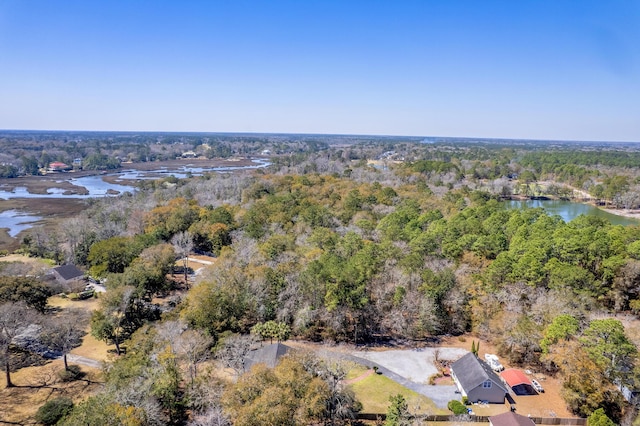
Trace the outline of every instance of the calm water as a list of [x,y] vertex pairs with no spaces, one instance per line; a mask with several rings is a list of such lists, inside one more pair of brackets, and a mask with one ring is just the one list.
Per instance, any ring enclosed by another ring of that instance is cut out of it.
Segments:
[[[64,194],[65,190],[58,188],[49,188],[46,194],[31,194],[25,187],[17,187],[12,191],[0,190],[0,201],[17,198],[78,198],[82,199],[109,196],[114,191],[118,194],[135,191],[135,187],[126,185],[106,182],[102,179],[106,175],[96,175],[83,177],[65,179],[73,184],[87,189],[88,194],[84,195],[78,194]],[[254,159],[252,165],[203,168],[189,165],[173,169],[164,168],[151,171],[122,170],[108,175],[117,176],[123,179],[139,180],[146,179],[158,179],[172,175],[178,178],[185,178],[189,176],[199,176],[207,172],[227,173],[235,170],[265,168],[271,164],[268,159]],[[9,235],[14,237],[21,231],[29,228],[37,221],[43,218],[14,210],[0,212],[0,228],[8,228]]]
[[8,210],[0,213],[0,228],[8,228],[8,233],[11,237],[15,237],[21,231],[29,228],[36,222],[42,219],[41,217],[29,215],[15,210]]
[[[78,178],[71,178],[67,179],[70,183],[87,189],[88,194],[84,195],[76,194],[64,194],[65,191],[59,188],[52,188],[48,189],[47,194],[30,194],[25,187],[17,187],[12,191],[0,190],[0,199],[29,198],[83,198],[102,197],[109,196],[109,192],[116,193],[133,192],[136,188],[127,185],[105,182],[103,179],[104,175],[95,175]],[[200,176],[207,172],[211,172],[226,173],[237,170],[262,168],[270,165],[269,160],[263,159],[252,160],[254,164],[247,166],[234,166],[205,168],[186,165],[182,167],[171,169],[165,168],[149,171],[122,170],[114,173],[110,173],[109,176],[117,176],[121,179],[134,180],[159,179],[170,176],[178,178],[185,178],[189,176]]]
[[157,179],[172,176],[181,179],[191,176],[201,176],[205,173],[211,172],[226,173],[238,170],[245,170],[263,168],[268,166],[272,163],[267,159],[254,159],[252,165],[242,166],[207,167],[196,167],[190,164],[176,168],[162,168],[149,171],[123,170],[117,174],[123,179],[142,180]]
[[508,208],[516,208],[520,209],[531,208],[543,208],[551,215],[559,215],[566,223],[581,215],[594,216],[603,218],[615,225],[622,225],[626,226],[631,225],[640,225],[640,221],[636,219],[628,218],[612,214],[590,205],[586,204],[567,201],[555,200],[529,200],[525,201],[506,201],[505,204]]
[[116,191],[119,193],[132,192],[136,189],[132,186],[108,183],[101,179],[104,176],[86,176],[88,177],[74,178],[67,180],[74,185],[86,188],[89,194],[64,194],[66,190],[59,188],[49,188],[46,194],[35,194],[29,193],[27,189],[23,187],[17,187],[10,191],[0,190],[0,199],[29,198],[68,198],[83,199],[95,197],[103,197],[109,195],[109,190]]

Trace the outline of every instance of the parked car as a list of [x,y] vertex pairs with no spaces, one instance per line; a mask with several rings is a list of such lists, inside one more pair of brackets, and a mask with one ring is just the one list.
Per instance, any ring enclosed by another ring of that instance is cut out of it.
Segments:
[[534,379],[531,379],[531,382],[534,389],[539,393],[544,393],[544,388],[541,386],[539,382]]
[[504,366],[499,362],[499,358],[496,355],[492,354],[485,354],[485,359],[487,363],[494,371],[499,372],[504,370]]

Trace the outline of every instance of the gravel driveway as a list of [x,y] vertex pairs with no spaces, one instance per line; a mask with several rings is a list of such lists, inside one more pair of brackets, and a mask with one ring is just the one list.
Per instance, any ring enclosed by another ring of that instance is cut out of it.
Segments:
[[461,400],[461,396],[457,393],[455,385],[428,385],[428,378],[439,371],[434,364],[436,350],[439,351],[439,358],[454,361],[466,354],[468,350],[457,348],[418,348],[420,349],[402,350],[372,351],[352,351],[351,354],[355,357],[369,361],[378,366],[381,372],[393,380],[412,390],[429,398],[440,408],[447,408],[447,403],[453,399]]
[[446,409],[449,401],[453,399],[461,400],[461,395],[457,393],[455,385],[429,385],[428,380],[430,376],[438,372],[434,364],[435,350],[439,350],[439,358],[454,361],[469,352],[465,349],[440,347],[442,348],[425,348],[405,350],[364,351],[360,350],[338,351],[327,348],[315,351],[319,356],[353,361],[370,368],[377,366],[381,373],[400,384],[416,392],[429,398],[440,408]]
[[435,356],[435,351],[439,350],[439,358],[453,361],[459,359],[469,351],[463,349],[455,348],[419,348],[421,349],[401,350],[371,351],[353,351],[352,355],[372,361],[379,365],[384,367],[404,378],[413,382],[421,384],[428,384],[429,377],[437,373],[438,371],[434,364]]

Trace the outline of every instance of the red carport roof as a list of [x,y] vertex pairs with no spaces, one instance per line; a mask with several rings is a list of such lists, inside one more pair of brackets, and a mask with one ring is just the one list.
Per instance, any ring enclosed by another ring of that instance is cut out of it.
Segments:
[[500,373],[500,375],[506,382],[510,387],[521,385],[527,385],[532,386],[531,382],[528,378],[521,370],[513,369],[507,369]]

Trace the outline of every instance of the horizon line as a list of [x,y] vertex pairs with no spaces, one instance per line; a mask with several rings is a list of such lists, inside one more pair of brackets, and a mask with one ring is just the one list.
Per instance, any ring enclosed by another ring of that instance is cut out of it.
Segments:
[[626,140],[594,140],[572,139],[543,139],[514,137],[461,136],[423,135],[404,135],[382,134],[352,133],[325,133],[303,132],[267,132],[245,131],[190,131],[158,130],[83,130],[61,129],[0,129],[0,132],[46,133],[44,132],[61,133],[132,133],[161,134],[206,134],[229,135],[284,135],[293,136],[297,135],[306,136],[360,137],[393,138],[436,139],[454,139],[463,140],[496,141],[540,142],[599,143],[615,144],[618,143],[625,144],[640,143],[640,141]]

